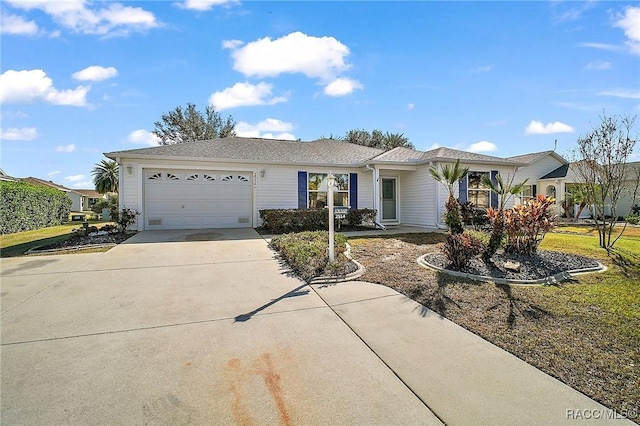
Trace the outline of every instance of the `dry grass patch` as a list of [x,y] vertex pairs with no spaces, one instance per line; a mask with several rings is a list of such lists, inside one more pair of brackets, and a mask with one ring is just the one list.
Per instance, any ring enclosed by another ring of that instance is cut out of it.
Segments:
[[589,256],[604,262],[610,269],[605,273],[582,275],[573,281],[552,287],[530,286],[501,286],[456,278],[420,267],[415,261],[418,256],[439,249],[445,235],[432,233],[397,236],[351,239],[353,257],[367,268],[362,279],[391,287],[513,354],[611,408],[623,412],[637,409],[640,398],[640,238],[624,236],[629,240],[608,258],[605,250],[597,249],[597,237],[551,234],[545,240],[543,249],[562,247],[562,251]]

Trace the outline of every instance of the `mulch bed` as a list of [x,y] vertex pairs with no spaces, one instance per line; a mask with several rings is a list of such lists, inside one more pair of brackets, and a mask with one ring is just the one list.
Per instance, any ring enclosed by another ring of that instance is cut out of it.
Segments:
[[116,233],[114,234],[110,233],[105,235],[91,236],[83,236],[75,235],[68,239],[54,243],[38,247],[34,250],[35,252],[49,250],[61,250],[61,251],[81,248],[89,246],[113,244],[119,244],[134,235],[130,233]]
[[611,332],[612,325],[599,320],[595,307],[580,307],[584,311],[550,302],[563,287],[510,286],[463,279],[432,271],[417,264],[416,260],[420,255],[439,252],[444,235],[432,234],[412,234],[382,238],[363,238],[350,241],[353,257],[367,268],[362,280],[382,284],[392,288],[500,347],[612,409],[629,413],[637,410],[640,399],[640,383],[638,371],[640,367],[640,348],[637,341],[617,339]]
[[[478,258],[471,259],[468,264],[461,268],[456,268],[449,265],[444,254],[439,251],[427,254],[424,259],[430,264],[443,269],[448,269],[481,276],[519,280],[535,280],[553,276],[562,272],[590,268],[595,268],[599,266],[598,262],[592,259],[572,254],[539,250],[536,254],[529,256],[499,252],[492,257],[494,264],[490,266]],[[520,271],[516,272],[505,268],[506,262],[517,262],[520,266]]]

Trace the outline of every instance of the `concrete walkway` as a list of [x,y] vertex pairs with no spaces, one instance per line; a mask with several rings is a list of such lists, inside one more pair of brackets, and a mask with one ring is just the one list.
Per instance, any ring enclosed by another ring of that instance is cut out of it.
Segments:
[[578,424],[581,417],[588,424],[612,423],[601,419],[615,413],[387,287],[361,282],[309,287],[286,273],[276,260],[263,239],[250,230],[144,232],[106,253],[94,254],[1,259],[2,276],[1,419],[3,424],[437,424],[467,425],[530,424]]

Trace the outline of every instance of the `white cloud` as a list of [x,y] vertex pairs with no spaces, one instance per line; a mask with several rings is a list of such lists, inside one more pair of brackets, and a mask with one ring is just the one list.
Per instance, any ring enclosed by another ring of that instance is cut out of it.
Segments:
[[94,65],[95,66],[90,66],[82,70],[75,72],[72,76],[74,79],[84,81],[101,81],[109,79],[114,77],[118,75],[117,69],[113,67],[105,67]]
[[144,129],[140,129],[131,132],[127,137],[127,141],[131,143],[152,146],[156,146],[160,144],[160,138],[154,134]]
[[318,78],[324,81],[329,81],[344,72],[351,67],[344,61],[350,52],[346,46],[333,37],[316,37],[307,35],[301,32],[294,32],[280,38],[272,40],[269,36],[249,43],[240,48],[233,49],[231,55],[234,61],[233,68],[246,76],[267,77],[275,77],[283,73],[301,73],[310,78]]
[[38,33],[38,25],[33,21],[26,21],[23,17],[2,12],[0,15],[0,33],[14,35],[34,35]]
[[79,182],[86,178],[85,177],[84,175],[80,174],[81,175],[77,175],[67,176],[63,178],[63,179],[68,182]]
[[0,129],[0,139],[6,140],[10,140],[19,141],[17,140],[26,141],[30,141],[36,139],[38,135],[36,128],[10,128],[6,129]]
[[222,43],[222,47],[225,49],[229,49],[233,50],[244,44],[244,42],[243,41],[234,39],[235,40],[224,40]]
[[617,51],[621,50],[620,46],[602,43],[586,42],[584,43],[580,43],[579,46],[583,47],[587,47],[608,51]]
[[236,124],[235,129],[237,135],[243,137],[249,137],[288,140],[295,140],[297,139],[295,135],[291,133],[294,127],[292,123],[270,118],[268,118],[256,124],[251,124],[244,122],[240,122]]
[[85,188],[93,189],[95,186],[93,182],[89,180],[90,181],[81,181],[73,183],[72,188],[81,189],[87,189]]
[[603,91],[598,93],[598,95],[605,96],[609,96],[622,98],[633,99],[640,99],[640,90],[634,89],[627,89],[621,88],[619,89],[614,89]]
[[487,141],[481,141],[470,145],[466,150],[466,151],[475,153],[486,152],[493,152],[498,150],[498,148],[494,143]]
[[354,90],[359,89],[363,89],[363,85],[356,80],[350,79],[345,77],[341,77],[334,80],[330,83],[324,88],[324,94],[330,96],[336,97],[351,94]]
[[210,97],[209,104],[214,106],[219,111],[226,109],[243,106],[268,105],[272,105],[287,101],[287,97],[283,96],[272,96],[272,85],[264,82],[261,82],[255,85],[247,82],[235,84],[231,87],[218,92],[213,93]]
[[68,153],[73,152],[76,150],[76,145],[74,144],[70,144],[66,145],[60,145],[55,148],[56,152],[64,152]]
[[415,106],[415,104],[414,103],[410,103],[407,105],[407,109],[409,110],[413,110]]
[[574,129],[570,126],[561,122],[557,121],[548,123],[546,125],[539,121],[532,120],[529,124],[525,130],[525,135],[544,134],[563,133],[567,133],[574,132]]
[[441,147],[443,146],[437,143],[433,143],[428,149],[427,147],[427,151],[436,149]]
[[57,170],[58,171],[53,171],[48,173],[47,176],[53,176],[61,173],[61,171]]
[[216,6],[226,6],[238,3],[238,0],[186,0],[182,3],[174,3],[178,6],[182,8],[199,11],[206,11],[211,9]]
[[623,29],[627,38],[625,43],[633,54],[640,55],[640,7],[632,7],[630,6],[625,8],[624,15],[620,15],[614,25],[615,26]]
[[602,61],[595,61],[588,63],[585,67],[585,69],[590,70],[604,70],[609,69],[611,68],[611,64],[610,62]]
[[119,3],[113,2],[102,8],[90,8],[85,0],[68,0],[62,1],[40,0],[5,0],[14,7],[26,10],[38,9],[51,16],[54,22],[63,27],[78,33],[101,35],[126,35],[133,31],[142,31],[160,26],[153,14],[139,7],[124,6]]
[[86,96],[90,87],[79,86],[75,89],[59,90],[53,87],[53,83],[43,70],[36,69],[34,70],[8,70],[4,73],[0,75],[0,102],[5,103],[29,103],[40,100],[57,105],[86,106]]

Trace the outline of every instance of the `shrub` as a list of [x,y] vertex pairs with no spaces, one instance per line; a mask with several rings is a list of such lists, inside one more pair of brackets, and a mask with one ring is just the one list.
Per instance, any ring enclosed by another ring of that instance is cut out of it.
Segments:
[[[329,214],[328,209],[266,209],[259,211],[263,229],[277,234],[284,233],[311,231],[328,230]],[[359,226],[364,223],[374,222],[376,211],[369,209],[351,209],[345,219],[349,226]]]
[[460,204],[454,197],[450,196],[447,201],[445,205],[445,222],[451,234],[460,234],[464,231],[463,224],[460,211]]
[[375,226],[375,222],[376,216],[377,211],[373,209],[350,209],[346,217],[347,224],[351,227],[366,226]]
[[468,226],[470,226],[474,229],[481,229],[489,224],[489,218],[486,209],[477,207],[472,203],[472,202],[468,201],[460,204],[460,211],[463,223]]
[[118,195],[114,193],[108,194],[106,199],[102,198],[96,202],[92,208],[92,211],[101,214],[103,209],[109,209],[112,216],[116,212],[117,212],[119,207],[118,200]]
[[[282,257],[296,274],[302,278],[308,280],[318,275],[324,270],[328,263],[328,248],[329,238],[328,231],[318,231],[312,232],[308,231],[306,232],[285,234],[272,238],[271,242],[271,246],[279,252]],[[343,234],[335,233],[335,252],[338,259],[343,258],[346,247],[347,238]]]
[[625,219],[628,223],[634,225],[638,225],[640,222],[640,215],[630,215],[625,218]]
[[0,233],[5,234],[38,229],[59,225],[68,221],[72,201],[65,193],[56,189],[38,185],[34,185],[27,182],[18,182],[0,181]]
[[536,252],[546,233],[554,227],[555,215],[552,214],[550,209],[554,204],[555,199],[540,194],[539,196],[522,204],[505,211],[505,228],[507,236],[507,242],[504,250],[509,253],[532,254]]
[[480,240],[466,232],[459,234],[448,234],[442,250],[450,265],[456,268],[462,268],[474,257],[482,253],[485,248],[483,244]]
[[140,215],[140,212],[132,210],[128,208],[124,208],[120,211],[116,211],[112,213],[112,220],[117,224],[119,232],[123,233],[126,232],[127,228],[135,222],[138,215]]

